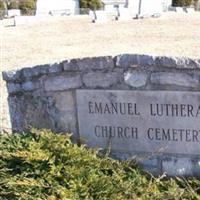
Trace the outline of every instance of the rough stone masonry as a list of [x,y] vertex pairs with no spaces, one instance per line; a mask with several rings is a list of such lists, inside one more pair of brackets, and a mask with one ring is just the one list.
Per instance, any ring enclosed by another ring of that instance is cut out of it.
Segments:
[[[59,63],[36,66],[15,71],[3,72],[3,77],[7,84],[7,88],[9,95],[8,99],[12,128],[13,132],[20,132],[29,129],[31,126],[39,128],[47,128],[57,132],[72,132],[75,141],[81,137],[80,127],[77,109],[79,103],[77,97],[77,90],[81,90],[84,94],[84,90],[99,91],[101,92],[106,91],[124,92],[121,98],[126,104],[126,91],[132,92],[136,94],[145,94],[148,102],[148,94],[153,92],[159,101],[159,95],[169,91],[172,97],[174,92],[183,92],[187,98],[187,93],[193,92],[192,95],[199,94],[200,90],[200,59],[181,58],[173,57],[160,57],[145,55],[138,55],[125,54],[114,57],[109,56],[67,60]],[[200,151],[194,147],[188,154],[184,153],[184,145],[181,151],[173,151],[151,152],[151,145],[147,152],[137,151],[128,152],[120,151],[111,151],[112,156],[120,159],[135,158],[142,164],[144,168],[155,174],[160,174],[164,172],[171,176],[177,175],[192,176],[199,176],[200,168]],[[155,129],[149,127],[147,136],[150,142],[155,139],[166,137],[163,133],[163,129]],[[189,102],[187,105],[178,107],[181,116],[186,111],[198,115],[198,108],[191,108]],[[190,134],[186,130],[179,132],[179,137],[170,129],[173,133],[173,137],[183,138],[188,143]],[[134,127],[131,128],[124,126],[124,136],[130,136],[132,129],[132,137],[137,137]],[[137,114],[139,111],[133,109],[134,106],[127,102],[127,112],[131,113],[133,111]],[[96,126],[96,133],[99,137],[106,128],[102,126]],[[190,130],[194,141],[198,141],[198,133],[194,130]],[[91,112],[95,111],[94,104],[90,104],[89,108]],[[123,130],[112,125],[112,130],[118,130],[118,133]],[[98,115],[95,115],[94,120],[98,121]],[[200,98],[196,97],[196,101],[200,102]],[[155,112],[155,104],[152,111]],[[169,105],[166,109],[172,109]],[[106,112],[110,112],[109,107]],[[165,95],[162,100],[165,101]],[[200,125],[196,129],[200,129]],[[190,120],[193,124],[193,120]]]

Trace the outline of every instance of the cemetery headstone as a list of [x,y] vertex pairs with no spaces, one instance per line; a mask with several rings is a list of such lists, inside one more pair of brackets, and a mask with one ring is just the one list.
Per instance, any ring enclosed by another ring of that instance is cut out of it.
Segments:
[[191,12],[191,14],[194,13],[195,13],[195,9],[193,8],[186,8],[186,12],[190,14]]
[[161,15],[163,11],[163,8],[162,1],[158,0],[154,0],[150,1],[146,0],[141,0],[143,1],[139,1],[138,10],[138,12],[139,16],[143,17],[144,16],[152,16],[154,14],[159,14]]
[[185,13],[184,9],[182,8],[184,7],[175,7],[175,11],[178,13]]
[[67,14],[78,14],[79,12],[79,1],[77,0],[48,0],[48,4],[46,1],[47,0],[37,0],[36,9],[36,15],[51,15],[53,13],[55,15],[62,15],[66,13],[67,11]]
[[8,10],[8,17],[13,17],[22,15],[21,14],[21,13],[19,9],[12,9]]

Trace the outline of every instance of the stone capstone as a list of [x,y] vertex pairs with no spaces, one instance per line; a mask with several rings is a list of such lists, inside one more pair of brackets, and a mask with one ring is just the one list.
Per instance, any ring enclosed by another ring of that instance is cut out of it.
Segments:
[[126,68],[130,67],[132,68],[140,66],[150,66],[154,65],[154,58],[153,56],[145,55],[129,54],[122,54],[124,55],[120,55],[115,58],[116,62],[116,66],[119,67]]
[[48,69],[48,73],[52,74],[57,73],[63,72],[62,71],[62,65],[58,63],[57,63],[50,65]]
[[13,71],[2,72],[3,78],[4,80],[8,82],[12,82],[20,80],[21,76],[21,71],[19,70],[11,70]]
[[43,75],[48,74],[50,65],[48,64],[44,64],[46,65],[40,65],[33,67],[31,71],[32,71],[32,76],[39,76]]
[[150,66],[154,65],[155,61],[154,63],[154,57],[153,56],[145,55],[138,55],[138,65],[143,66]]
[[64,62],[64,70],[67,71],[71,71],[82,70],[80,71],[89,70],[96,70],[113,68],[114,66],[113,58],[110,56],[106,56],[104,57],[99,57],[89,58],[77,59],[73,59],[68,62]]
[[[31,79],[33,76],[33,72],[31,68],[26,68],[22,69],[22,74],[24,79]],[[35,67],[35,71],[34,69],[35,73],[39,73],[39,71],[37,71],[37,67]]]
[[77,60],[75,59],[73,59],[69,61],[64,61],[63,63],[63,67],[64,71],[78,71],[79,70],[79,66]]
[[200,63],[198,59],[193,59],[187,58],[181,57],[183,58],[173,57],[169,57],[163,56],[161,57],[156,57],[155,64],[158,66],[163,67],[180,68],[186,68],[191,69],[200,68]]
[[157,66],[161,66],[164,67],[162,66],[167,67],[176,67],[177,65],[177,61],[176,57],[169,57],[161,56],[163,57],[160,56],[158,57],[156,57],[155,61]]
[[27,80],[31,80],[34,76],[35,77],[43,75],[48,74],[50,65],[48,64],[44,64],[46,65],[40,65],[30,68],[26,68],[22,69],[22,71],[23,79]]

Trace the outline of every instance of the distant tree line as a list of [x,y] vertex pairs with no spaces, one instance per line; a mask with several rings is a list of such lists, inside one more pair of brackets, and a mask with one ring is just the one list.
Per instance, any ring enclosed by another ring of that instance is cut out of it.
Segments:
[[[101,0],[80,0],[80,7],[83,8],[87,8],[92,10],[96,10],[102,8],[103,5],[102,4]],[[172,5],[175,6],[191,6],[192,4],[195,5],[200,1],[198,0],[172,0]]]
[[29,15],[34,14],[34,13],[36,9],[36,1],[38,0],[0,0],[0,10],[15,9],[19,9],[21,10],[22,14]]
[[[22,13],[23,14],[27,15],[31,14],[35,14],[34,13],[36,9],[36,1],[38,0],[0,0],[0,10],[15,9],[20,9]],[[83,9],[87,9],[96,10],[101,9],[103,5],[102,4],[101,0],[80,0],[80,7]],[[184,6],[197,5],[199,0],[173,0],[172,6]],[[47,4],[48,2],[48,0],[47,0]]]
[[82,9],[86,9],[97,10],[101,8],[102,8],[103,5],[102,4],[101,0],[80,0],[80,6]]
[[175,6],[190,6],[192,4],[192,0],[173,0],[173,1],[172,5]]

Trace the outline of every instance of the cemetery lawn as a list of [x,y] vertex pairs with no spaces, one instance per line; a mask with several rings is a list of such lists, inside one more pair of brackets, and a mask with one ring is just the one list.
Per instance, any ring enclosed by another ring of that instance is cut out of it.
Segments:
[[55,134],[47,130],[37,130],[33,129],[28,133],[10,135],[4,134],[0,134],[0,199],[25,200],[48,199],[46,200],[69,199],[73,199],[118,200],[146,200],[188,199],[200,199],[200,181],[194,178],[182,179],[184,178],[165,179],[164,175],[157,178],[143,171],[133,162],[120,162],[112,159],[95,150],[88,149],[83,146],[72,144],[68,134]]
[[[124,53],[177,56],[185,56],[200,59],[200,13],[188,14],[184,14],[171,12],[166,14],[160,18],[154,19],[145,19],[126,21],[109,21],[108,23],[96,24],[91,23],[91,19],[87,16],[65,17],[55,17],[32,24],[23,25],[14,27],[13,25],[14,21],[11,19],[0,21],[0,71],[9,70],[25,67],[30,67],[39,64],[50,63],[71,58],[94,57],[92,56],[114,55]],[[0,73],[0,130],[4,129],[9,131],[10,123],[9,114],[7,104],[7,94],[5,84],[2,79],[2,75]]]
[[0,33],[2,53],[1,58],[2,70],[7,70],[17,68],[33,66],[37,64],[48,63],[52,63],[58,60],[64,60],[70,58],[77,58],[110,55],[114,55],[124,53],[177,56],[185,56],[195,58],[200,58],[200,12],[192,14],[184,14],[172,12],[163,15],[161,18],[150,19],[143,19],[127,21],[116,21],[110,20],[106,23],[101,23],[97,24],[91,23],[89,16],[63,17],[50,17],[49,19],[27,25],[13,26],[13,19],[0,21]]

